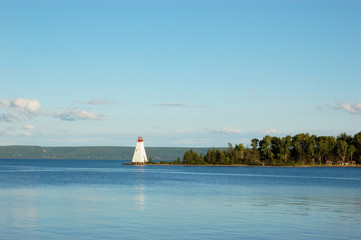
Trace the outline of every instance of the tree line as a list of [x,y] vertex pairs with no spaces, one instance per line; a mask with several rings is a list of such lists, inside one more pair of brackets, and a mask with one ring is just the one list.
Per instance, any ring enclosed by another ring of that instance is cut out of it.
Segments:
[[256,138],[252,139],[249,146],[245,146],[241,144],[236,145],[228,144],[228,148],[221,149],[217,148],[208,149],[207,154],[199,154],[191,149],[185,152],[182,161],[179,159],[173,161],[172,164],[197,164],[201,165],[205,164],[220,165],[265,165],[278,166],[301,165],[317,165],[330,164],[335,165],[357,164],[361,164],[361,131],[353,136],[343,133],[336,137],[330,136],[319,136],[302,133],[294,136],[278,137],[268,135],[260,140]]

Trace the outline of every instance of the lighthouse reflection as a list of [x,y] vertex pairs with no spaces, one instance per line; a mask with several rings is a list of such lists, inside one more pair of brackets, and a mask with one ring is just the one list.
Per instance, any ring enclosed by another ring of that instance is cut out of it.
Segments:
[[144,186],[142,185],[136,187],[135,192],[136,193],[134,197],[135,206],[137,210],[141,210],[141,211],[145,210],[145,206],[146,198],[144,192]]
[[137,166],[136,172],[137,176],[137,184],[135,187],[135,193],[134,198],[135,208],[142,211],[145,210],[145,205],[146,201],[145,192],[144,180],[145,170],[145,166]]

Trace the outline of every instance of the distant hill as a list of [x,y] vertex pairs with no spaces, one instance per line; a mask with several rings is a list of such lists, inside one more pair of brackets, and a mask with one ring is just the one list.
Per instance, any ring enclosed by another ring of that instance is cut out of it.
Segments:
[[[96,146],[92,147],[52,147],[30,146],[0,146],[0,159],[82,159],[105,160],[131,160],[134,152],[135,147]],[[146,152],[149,159],[150,155],[154,161],[161,160],[167,161],[170,160],[174,160],[178,158],[182,159],[185,152],[191,148],[175,147],[146,147]],[[194,151],[205,154],[209,148],[193,148]]]

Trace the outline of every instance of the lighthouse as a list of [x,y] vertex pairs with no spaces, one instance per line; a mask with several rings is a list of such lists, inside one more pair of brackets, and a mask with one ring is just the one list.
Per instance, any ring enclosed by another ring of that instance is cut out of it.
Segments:
[[147,161],[148,162],[144,146],[144,142],[142,137],[138,137],[138,141],[136,146],[132,160],[132,164],[137,165],[145,165]]

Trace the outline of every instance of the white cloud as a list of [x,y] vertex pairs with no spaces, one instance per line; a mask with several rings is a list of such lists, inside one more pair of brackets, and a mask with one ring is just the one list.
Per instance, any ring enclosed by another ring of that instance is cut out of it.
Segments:
[[62,112],[53,114],[53,117],[58,118],[64,121],[87,120],[103,120],[103,119],[102,115],[98,115],[87,111],[82,110],[78,110],[70,109],[69,110]]
[[0,113],[0,122],[16,122],[20,119],[19,118],[16,114],[10,113]]
[[242,132],[241,131],[237,129],[233,129],[228,127],[223,127],[220,129],[212,132],[219,133],[235,134],[242,134]]
[[27,136],[32,136],[32,133],[27,131],[24,131],[23,130],[22,135]]
[[27,130],[36,130],[36,127],[33,126],[29,124],[28,124],[23,127],[23,128]]
[[4,109],[2,113],[0,113],[0,122],[17,122],[22,120],[23,116],[29,117],[37,115],[41,115],[41,105],[39,101],[35,99],[16,98],[9,101],[4,99],[0,99],[0,107]]
[[41,106],[39,101],[35,99],[29,99],[18,98],[11,100],[10,105],[11,108],[18,112],[28,114],[37,114],[41,112]]
[[[17,122],[21,121],[26,117],[40,116],[47,117],[53,117],[58,118],[65,121],[86,120],[103,120],[103,115],[99,115],[94,113],[83,110],[69,109],[65,111],[61,112],[43,111],[40,102],[36,99],[32,99],[16,98],[9,101],[4,99],[0,99],[0,107],[5,108],[4,113],[0,112],[0,122]],[[105,100],[93,100],[88,103],[91,104],[106,104]],[[35,130],[33,126],[29,125],[25,125],[24,129],[31,130]]]
[[277,132],[278,131],[274,128],[269,129],[265,130],[264,129],[263,133],[270,134],[276,134]]
[[361,102],[356,103],[355,105],[357,109],[361,109]]
[[0,99],[0,106],[3,106],[8,108],[10,106],[10,102],[6,100],[2,99]]
[[346,103],[341,103],[341,106],[340,106],[342,109],[347,111],[351,113],[356,113],[356,111],[350,104]]
[[4,129],[0,129],[0,136],[3,137],[18,137],[29,136],[33,135],[33,131],[35,130],[26,129],[25,126],[23,128],[13,127],[9,126],[9,127]]
[[337,109],[343,110],[348,112],[352,114],[361,114],[361,102],[355,103],[356,104],[351,104],[344,102],[340,102],[336,108]]

